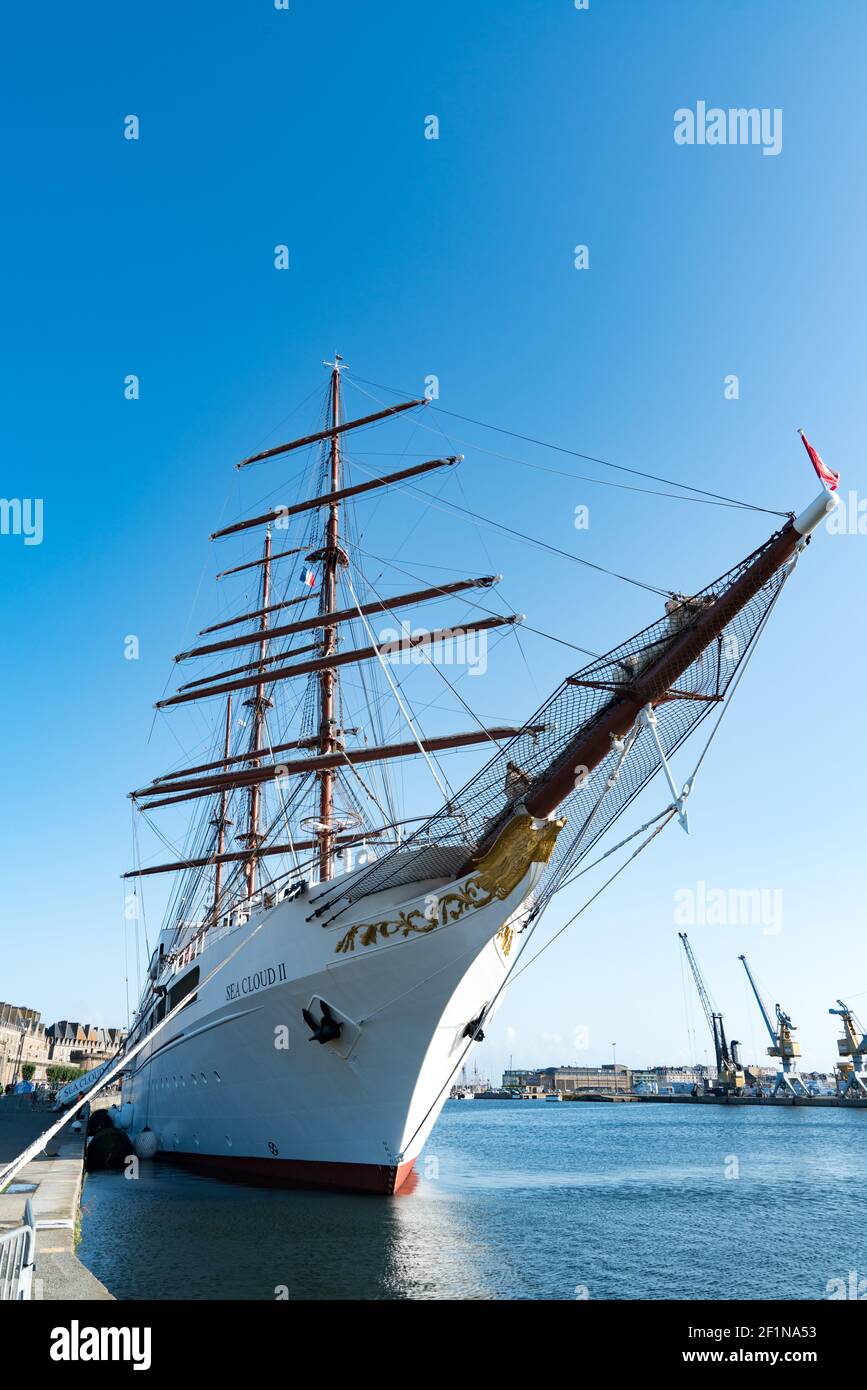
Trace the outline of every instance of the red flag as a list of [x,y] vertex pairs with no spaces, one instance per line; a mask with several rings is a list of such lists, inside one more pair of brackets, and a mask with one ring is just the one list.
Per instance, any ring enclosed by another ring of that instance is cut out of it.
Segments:
[[807,439],[803,430],[799,429],[800,436],[816,472],[821,482],[828,490],[833,491],[837,489],[839,481],[839,474],[829,469],[825,464],[820,456]]

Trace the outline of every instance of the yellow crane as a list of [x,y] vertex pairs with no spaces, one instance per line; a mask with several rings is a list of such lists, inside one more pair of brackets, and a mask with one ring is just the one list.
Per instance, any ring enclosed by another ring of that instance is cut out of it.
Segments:
[[841,1017],[843,1036],[837,1040],[838,1055],[846,1060],[837,1063],[837,1094],[844,1099],[849,1095],[864,1099],[867,1095],[867,1077],[865,1077],[865,1059],[867,1059],[867,1033],[864,1033],[854,1014],[843,1001],[838,999],[838,1007],[829,1009],[830,1014]]
[[793,1096],[805,1097],[811,1094],[798,1072],[797,1060],[801,1055],[800,1044],[792,1037],[795,1027],[789,1015],[782,1010],[779,1004],[775,1005],[776,1027],[772,1021],[751,971],[745,955],[741,954],[739,958],[743,965],[771,1040],[771,1045],[767,1049],[768,1055],[780,1060],[781,1068],[777,1074],[773,1095],[785,1090]]

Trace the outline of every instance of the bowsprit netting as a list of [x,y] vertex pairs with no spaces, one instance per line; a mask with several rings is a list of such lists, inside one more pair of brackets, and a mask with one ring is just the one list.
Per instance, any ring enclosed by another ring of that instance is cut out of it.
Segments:
[[[314,896],[316,914],[330,920],[367,895],[417,879],[453,876],[529,794],[542,784],[581,732],[587,729],[674,640],[695,625],[695,615],[711,603],[730,604],[733,610],[720,634],[697,655],[676,683],[675,692],[655,707],[657,733],[666,756],[671,755],[716,707],[729,690],[792,566],[783,564],[741,608],[730,602],[727,591],[776,538],[772,538],[750,556],[676,609],[566,680],[528,722],[528,727],[544,725],[543,733],[521,732],[505,745],[465,787],[403,843],[345,886],[335,881]],[[537,906],[569,874],[642,790],[662,765],[659,749],[650,729],[641,727],[626,757],[614,746],[588,777],[576,770],[577,786],[561,803],[557,813],[567,821],[535,895]],[[619,766],[619,775],[611,787],[608,780]]]

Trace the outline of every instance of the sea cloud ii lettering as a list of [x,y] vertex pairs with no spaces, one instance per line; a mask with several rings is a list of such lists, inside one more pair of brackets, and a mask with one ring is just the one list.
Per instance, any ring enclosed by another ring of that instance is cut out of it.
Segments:
[[285,982],[287,977],[285,963],[281,962],[275,967],[269,966],[257,971],[253,972],[239,980],[233,981],[226,985],[226,997],[227,1001],[235,1000],[271,987],[278,982]]

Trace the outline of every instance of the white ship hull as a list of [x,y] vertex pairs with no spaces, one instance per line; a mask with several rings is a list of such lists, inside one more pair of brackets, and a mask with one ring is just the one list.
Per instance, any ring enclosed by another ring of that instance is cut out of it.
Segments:
[[[411,1171],[472,1042],[466,1028],[481,1015],[487,1024],[519,951],[509,927],[543,870],[525,857],[522,874],[512,890],[490,901],[464,902],[453,919],[446,898],[474,888],[479,879],[417,881],[364,899],[329,926],[314,918],[308,894],[254,914],[247,922],[207,932],[195,958],[188,951],[159,978],[171,990],[198,969],[196,997],[140,1052],[124,1082],[121,1116],[133,1139],[149,1126],[163,1155],[251,1178],[386,1193],[396,1192]],[[301,1016],[304,1008],[319,1018],[323,999],[342,1025],[340,1038],[320,1045]],[[245,947],[208,983],[205,977],[243,941]],[[415,921],[409,932],[387,926],[384,940],[377,927]],[[420,916],[434,902],[434,922]]]

